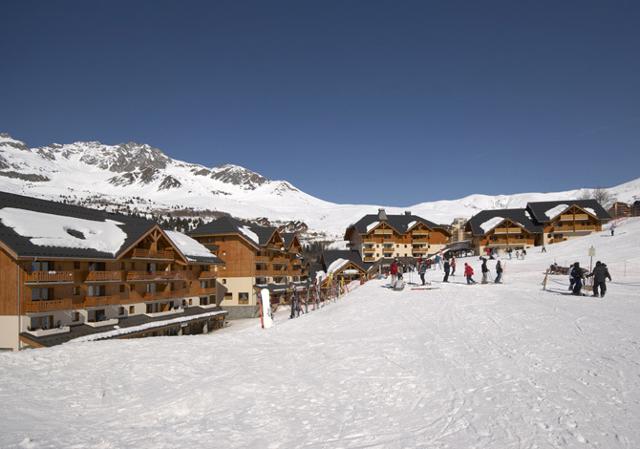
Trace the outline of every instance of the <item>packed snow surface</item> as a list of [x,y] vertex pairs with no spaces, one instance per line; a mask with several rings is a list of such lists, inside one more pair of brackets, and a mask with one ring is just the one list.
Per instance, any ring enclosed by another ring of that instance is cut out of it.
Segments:
[[66,216],[50,214],[28,210],[7,207],[0,210],[0,221],[6,226],[12,228],[18,234],[29,239],[32,244],[40,246],[91,249],[115,255],[124,243],[127,237],[126,233],[119,227],[122,223],[110,220],[101,221],[87,220]]
[[504,221],[504,217],[494,217],[480,224],[480,228],[486,233],[493,229],[495,227],[503,221]]
[[566,210],[569,206],[566,204],[560,204],[546,211],[545,214],[549,219],[553,219],[554,218]]
[[259,239],[258,235],[254,232],[247,226],[242,226],[238,228],[240,232],[242,232],[248,239],[252,241],[256,244],[259,244]]
[[[227,448],[438,448],[442,449],[571,448],[640,448],[640,219],[620,223],[615,238],[604,232],[547,247],[547,254],[532,249],[525,260],[505,260],[505,285],[464,285],[461,275],[451,277],[451,284],[440,284],[441,270],[426,271],[434,289],[395,292],[385,287],[387,280],[371,281],[333,303],[292,321],[277,313],[275,326],[267,331],[259,329],[258,320],[235,321],[227,328],[209,335],[72,343],[49,349],[0,354],[0,448],[125,448],[146,449],[186,447]],[[589,264],[588,247],[595,246],[598,260],[607,263],[613,277],[606,299],[567,296],[567,276],[549,276],[547,292],[541,289],[544,269],[553,262]],[[479,268],[477,257],[463,260]],[[406,282],[416,281],[416,274],[405,275]]]
[[180,232],[168,230],[165,230],[165,232],[171,240],[185,256],[200,257],[212,257],[213,255],[206,247],[194,239]]

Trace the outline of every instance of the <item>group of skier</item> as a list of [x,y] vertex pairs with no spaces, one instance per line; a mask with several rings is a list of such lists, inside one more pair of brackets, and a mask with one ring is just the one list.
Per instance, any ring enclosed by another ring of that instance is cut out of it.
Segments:
[[593,277],[593,297],[604,297],[606,293],[606,280],[612,281],[612,279],[606,264],[599,261],[597,261],[591,273],[588,273],[588,271],[580,266],[579,262],[575,262],[572,266],[570,272],[570,283],[569,290],[575,295],[582,295],[581,291],[584,285],[585,278]]

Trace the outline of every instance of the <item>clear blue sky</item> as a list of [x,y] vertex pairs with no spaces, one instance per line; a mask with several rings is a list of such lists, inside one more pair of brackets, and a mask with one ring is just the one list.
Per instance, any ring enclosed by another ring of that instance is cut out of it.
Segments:
[[336,202],[366,202],[405,205],[427,200],[455,198],[472,193],[506,193],[559,190],[584,186],[609,186],[640,176],[640,2],[636,1],[352,1],[126,1],[3,1],[0,10],[0,128],[32,145],[93,139],[112,144],[132,140],[155,145],[176,158],[208,165],[236,162],[272,178],[286,179],[311,194]]

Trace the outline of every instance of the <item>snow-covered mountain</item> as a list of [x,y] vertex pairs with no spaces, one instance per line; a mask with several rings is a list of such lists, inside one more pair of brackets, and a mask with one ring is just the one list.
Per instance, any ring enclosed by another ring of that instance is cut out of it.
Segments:
[[[311,230],[321,231],[332,237],[339,238],[346,227],[366,213],[375,213],[379,205],[336,204],[308,195],[286,181],[268,179],[257,173],[242,167],[230,164],[211,168],[170,158],[160,150],[145,144],[133,143],[109,145],[98,142],[79,142],[32,148],[7,134],[0,134],[0,190],[49,199],[64,199],[75,203],[102,205],[129,205],[142,211],[191,215],[197,211],[205,216],[225,212],[241,218],[253,219],[262,218],[283,222],[296,220],[306,223]],[[450,223],[455,217],[468,217],[480,210],[507,207],[522,207],[529,201],[576,198],[584,194],[587,188],[563,192],[547,193],[528,193],[492,196],[475,194],[460,199],[421,203],[408,207],[385,207],[389,213],[400,213],[406,209],[438,223]],[[609,189],[610,193],[622,201],[640,200],[640,178]]]

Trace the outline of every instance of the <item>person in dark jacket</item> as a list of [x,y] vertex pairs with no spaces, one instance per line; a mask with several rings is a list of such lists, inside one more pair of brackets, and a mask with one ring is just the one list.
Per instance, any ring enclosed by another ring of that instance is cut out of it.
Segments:
[[444,276],[443,281],[444,283],[448,283],[448,281],[450,270],[450,263],[449,259],[445,259],[444,264]]
[[450,260],[451,276],[455,276],[456,265],[456,261],[455,256],[452,256]]
[[425,274],[427,269],[427,265],[425,261],[422,261],[418,266],[418,274],[419,274],[423,287],[426,283],[425,278]]
[[488,282],[488,276],[489,270],[487,266],[487,259],[483,257],[481,257],[482,262],[481,269],[482,275],[482,279],[481,283],[483,284],[487,284]]
[[573,289],[572,291],[574,295],[581,295],[581,290],[583,285],[584,273],[580,267],[578,262],[576,262],[573,267],[571,271],[571,276],[573,283]]
[[593,293],[594,297],[604,297],[606,292],[606,278],[610,281],[612,280],[606,264],[597,261],[592,273],[588,274],[587,277],[593,277],[594,280],[593,285]]
[[501,279],[502,279],[503,268],[502,267],[501,262],[502,261],[498,260],[496,266],[496,271],[497,275],[494,282],[497,283],[502,283]]

